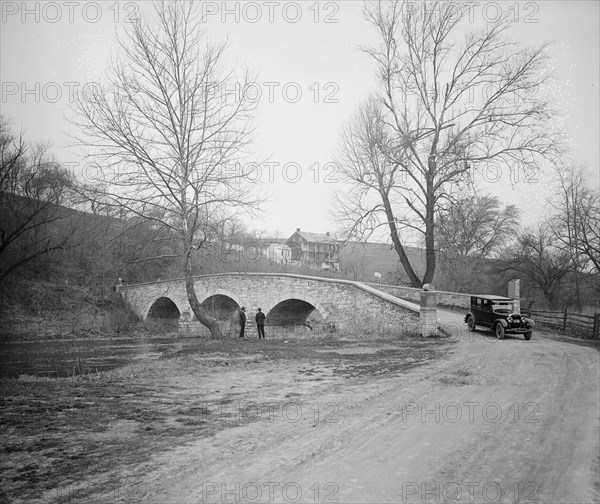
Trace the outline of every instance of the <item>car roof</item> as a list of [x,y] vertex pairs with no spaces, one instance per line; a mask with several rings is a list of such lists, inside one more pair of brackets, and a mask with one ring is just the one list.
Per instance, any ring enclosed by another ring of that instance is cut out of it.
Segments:
[[492,295],[474,295],[470,297],[472,297],[490,300],[495,301],[513,301],[513,299],[507,297]]

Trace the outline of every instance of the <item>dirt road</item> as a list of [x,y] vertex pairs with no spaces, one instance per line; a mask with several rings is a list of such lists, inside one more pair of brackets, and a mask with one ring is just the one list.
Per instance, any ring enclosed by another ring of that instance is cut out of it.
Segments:
[[[595,349],[549,340],[537,334],[531,342],[510,338],[498,342],[490,333],[462,331],[448,358],[399,375],[344,384],[333,380],[328,386],[326,375],[312,391],[306,382],[298,385],[297,407],[272,414],[158,456],[155,469],[148,472],[139,487],[145,502],[311,502],[370,503],[420,502],[585,503],[598,502],[599,423],[599,352]],[[268,402],[270,398],[261,394],[262,379],[256,379],[255,394],[247,401]],[[441,314],[443,321],[460,323],[460,315]]]
[[[599,423],[599,348],[552,340],[538,332],[530,342],[508,337],[500,342],[489,332],[468,333],[459,314],[440,312],[440,318],[453,337],[436,340],[412,339],[402,342],[341,341],[317,344],[259,341],[208,344],[201,351],[119,370],[96,382],[57,382],[9,383],[5,392],[3,484],[8,502],[269,503],[273,502],[377,504],[400,503],[598,503]],[[18,423],[13,414],[20,401],[28,406]],[[39,387],[53,387],[54,401]],[[65,419],[63,403],[74,413]],[[120,407],[118,415],[105,408]]]

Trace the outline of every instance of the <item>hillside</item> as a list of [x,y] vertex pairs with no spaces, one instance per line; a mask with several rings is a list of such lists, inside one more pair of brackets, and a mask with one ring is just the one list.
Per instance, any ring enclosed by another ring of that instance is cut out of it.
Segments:
[[[379,272],[382,276],[382,283],[391,284],[400,284],[409,283],[408,278],[399,261],[398,256],[392,245],[380,243],[362,242],[349,242],[340,249],[340,269],[343,276],[348,279],[369,282],[374,281],[374,273]],[[425,251],[420,248],[407,246],[405,250],[417,275],[423,275],[425,268]]]
[[59,283],[41,281],[21,280],[17,283],[4,284],[0,292],[0,341],[52,340],[57,339],[89,339],[125,336],[135,337],[147,334],[135,316],[123,306],[120,297],[114,292],[109,292],[104,295],[95,294],[91,289]]

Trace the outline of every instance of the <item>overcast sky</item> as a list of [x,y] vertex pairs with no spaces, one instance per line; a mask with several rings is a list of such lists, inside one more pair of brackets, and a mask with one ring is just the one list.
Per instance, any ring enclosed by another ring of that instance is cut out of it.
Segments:
[[[218,2],[202,2],[207,37],[216,41],[229,38],[229,60],[238,66],[247,65],[256,75],[256,89],[262,93],[257,116],[257,154],[272,161],[272,168],[263,170],[261,181],[273,193],[262,221],[252,221],[251,227],[288,237],[297,227],[314,232],[335,231],[336,224],[328,218],[332,192],[339,184],[332,161],[342,126],[376,86],[372,63],[358,47],[375,41],[375,32],[362,16],[363,1],[310,2]],[[1,48],[2,112],[30,142],[47,142],[57,160],[81,170],[75,150],[68,147],[69,122],[65,119],[74,89],[100,78],[116,45],[116,34],[123,31],[129,16],[152,8],[151,2],[19,2],[2,1]],[[562,111],[565,131],[570,138],[574,161],[586,166],[589,179],[596,188],[600,185],[599,164],[599,2],[595,1],[471,2],[474,26],[509,10],[515,20],[511,36],[526,45],[552,41],[550,52],[557,79],[552,90]],[[532,184],[521,180],[511,186],[508,172],[495,183],[485,184],[485,190],[521,207],[523,224],[532,225],[545,215],[543,200],[552,191],[546,175],[540,174]]]

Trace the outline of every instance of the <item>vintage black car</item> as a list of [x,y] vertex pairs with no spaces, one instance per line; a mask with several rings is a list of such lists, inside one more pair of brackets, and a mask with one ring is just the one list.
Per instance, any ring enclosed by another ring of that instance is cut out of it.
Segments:
[[470,331],[474,331],[477,326],[492,329],[495,333],[498,339],[504,338],[505,334],[523,334],[526,341],[530,340],[535,323],[532,319],[513,312],[513,300],[507,297],[482,295],[480,296],[472,296],[470,310],[465,317],[465,321],[468,325]]

